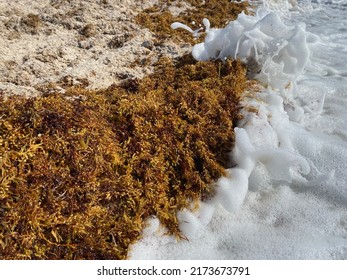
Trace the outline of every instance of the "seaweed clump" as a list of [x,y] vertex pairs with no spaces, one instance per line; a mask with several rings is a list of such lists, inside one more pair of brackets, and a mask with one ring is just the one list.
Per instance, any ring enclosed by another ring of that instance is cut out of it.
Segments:
[[0,96],[0,259],[126,259],[129,245],[141,237],[141,232],[148,218],[155,214],[170,233],[183,237],[180,233],[176,213],[199,199],[204,199],[213,193],[213,182],[223,174],[227,161],[226,155],[231,148],[234,140],[233,125],[235,120],[239,119],[239,101],[246,86],[245,67],[237,61],[217,62],[196,62],[187,57],[175,63],[168,59],[161,59],[158,63],[154,74],[141,80],[129,80],[120,85],[97,91],[74,87],[67,90],[66,94],[45,94],[40,97],[27,99],[17,96],[10,97],[6,100]]
[[29,33],[33,35],[37,34],[39,28],[42,23],[40,18],[39,15],[38,15],[30,13],[21,19],[21,25],[23,29],[24,27],[25,32]]
[[159,3],[139,13],[135,18],[136,23],[151,30],[155,35],[158,41],[162,42],[171,38],[175,42],[185,42],[196,43],[196,42],[190,33],[184,30],[174,30],[170,27],[173,22],[180,22],[192,27],[194,21],[197,25],[201,24],[204,18],[208,18],[213,28],[223,28],[230,20],[235,20],[242,11],[246,12],[249,7],[249,3],[245,1],[241,2],[236,2],[228,0],[208,0],[204,1],[192,0],[186,0],[193,7],[183,11],[177,16],[172,15],[169,9],[170,6],[180,6],[180,1],[159,1]]

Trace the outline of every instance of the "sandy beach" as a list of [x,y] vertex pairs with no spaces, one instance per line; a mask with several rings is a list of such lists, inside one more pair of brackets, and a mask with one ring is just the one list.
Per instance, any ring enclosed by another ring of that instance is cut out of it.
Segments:
[[[153,33],[135,23],[134,18],[139,12],[156,4],[156,0],[145,1],[115,0],[95,1],[89,0],[67,1],[55,1],[43,0],[35,1],[23,0],[18,1],[0,0],[0,35],[2,39],[0,43],[0,91],[9,94],[23,94],[28,96],[37,94],[37,89],[48,84],[56,84],[59,91],[59,85],[74,85],[87,82],[90,88],[104,88],[125,79],[136,77],[140,78],[152,71],[151,63],[156,61],[159,56],[166,55],[174,57],[188,51],[191,45],[183,43],[179,45],[169,41],[164,44],[154,46],[153,39]],[[171,7],[172,14],[181,10],[186,6],[180,4],[180,8]],[[140,63],[145,60],[149,62],[146,66]]]

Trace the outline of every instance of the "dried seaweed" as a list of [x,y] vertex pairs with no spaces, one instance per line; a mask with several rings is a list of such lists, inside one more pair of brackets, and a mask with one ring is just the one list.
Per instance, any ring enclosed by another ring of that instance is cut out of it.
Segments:
[[191,57],[186,57],[175,63],[168,59],[162,59],[157,63],[155,73],[141,80],[129,80],[120,85],[97,91],[90,91],[81,87],[70,87],[64,95],[56,93],[46,94],[41,97],[27,99],[14,95],[6,100],[0,97],[0,259],[125,259],[130,244],[139,239],[146,220],[153,215],[157,216],[163,226],[178,237],[182,237],[178,228],[177,211],[197,200],[210,196],[213,191],[212,182],[224,174],[224,168],[227,164],[226,156],[232,147],[234,138],[233,124],[239,117],[239,101],[246,86],[245,67],[236,61],[218,62],[194,62]]

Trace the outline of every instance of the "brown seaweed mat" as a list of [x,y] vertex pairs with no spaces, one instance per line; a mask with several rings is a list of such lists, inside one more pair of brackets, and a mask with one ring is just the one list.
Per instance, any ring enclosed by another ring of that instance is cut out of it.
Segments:
[[213,191],[213,181],[224,174],[224,168],[227,164],[227,154],[232,147],[234,138],[233,124],[239,117],[239,100],[247,85],[245,67],[237,61],[217,62],[196,62],[190,57],[185,57],[174,63],[169,59],[160,59],[153,74],[141,80],[129,80],[120,86],[113,86],[105,90],[91,91],[81,87],[69,88],[65,94],[44,94],[40,97],[26,99],[20,96],[0,97],[0,259],[126,259],[128,246],[140,238],[146,219],[153,215],[157,216],[163,226],[178,237],[184,237],[180,234],[176,213],[199,199],[206,199]]

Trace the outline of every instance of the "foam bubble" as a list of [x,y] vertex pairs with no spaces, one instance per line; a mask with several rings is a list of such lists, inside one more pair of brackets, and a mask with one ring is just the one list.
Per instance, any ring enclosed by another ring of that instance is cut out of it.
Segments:
[[194,31],[188,26],[179,22],[175,22],[171,24],[171,28],[175,30],[175,29],[180,28],[185,29],[187,31],[191,33],[194,33]]
[[258,150],[255,154],[255,158],[259,161],[263,163],[270,175],[273,180],[282,180],[287,182],[291,182],[293,176],[290,168],[293,166],[298,166],[300,173],[307,174],[310,172],[310,167],[306,160],[301,156],[293,153],[287,150],[269,147],[265,147]]
[[202,202],[200,202],[200,205],[198,215],[199,222],[204,225],[208,225],[211,220],[213,216],[213,214],[215,210],[214,206],[213,206],[210,204]]
[[158,231],[160,224],[160,223],[159,219],[155,217],[150,217],[146,222],[146,226],[144,230],[143,229],[143,234],[146,235],[151,235]]
[[237,168],[229,169],[228,177],[223,177],[218,180],[217,185],[216,191],[217,193],[214,200],[219,202],[227,211],[235,213],[239,211],[243,203],[248,190],[248,175],[245,170]]
[[309,60],[310,52],[308,44],[314,42],[313,37],[306,32],[304,24],[300,24],[289,26],[283,23],[278,13],[272,11],[268,9],[264,8],[258,10],[255,15],[248,15],[241,13],[236,20],[231,22],[223,29],[218,29],[210,28],[209,22],[206,28],[208,31],[204,42],[193,46],[192,54],[196,60],[221,59],[228,57],[241,59],[249,65],[249,69],[255,78],[261,82],[274,88],[282,88],[294,81],[302,72]]
[[196,234],[200,226],[200,224],[196,216],[190,211],[186,209],[184,210],[179,212],[177,215],[180,222],[179,224],[179,228],[182,233],[185,237],[189,239],[194,237]]

